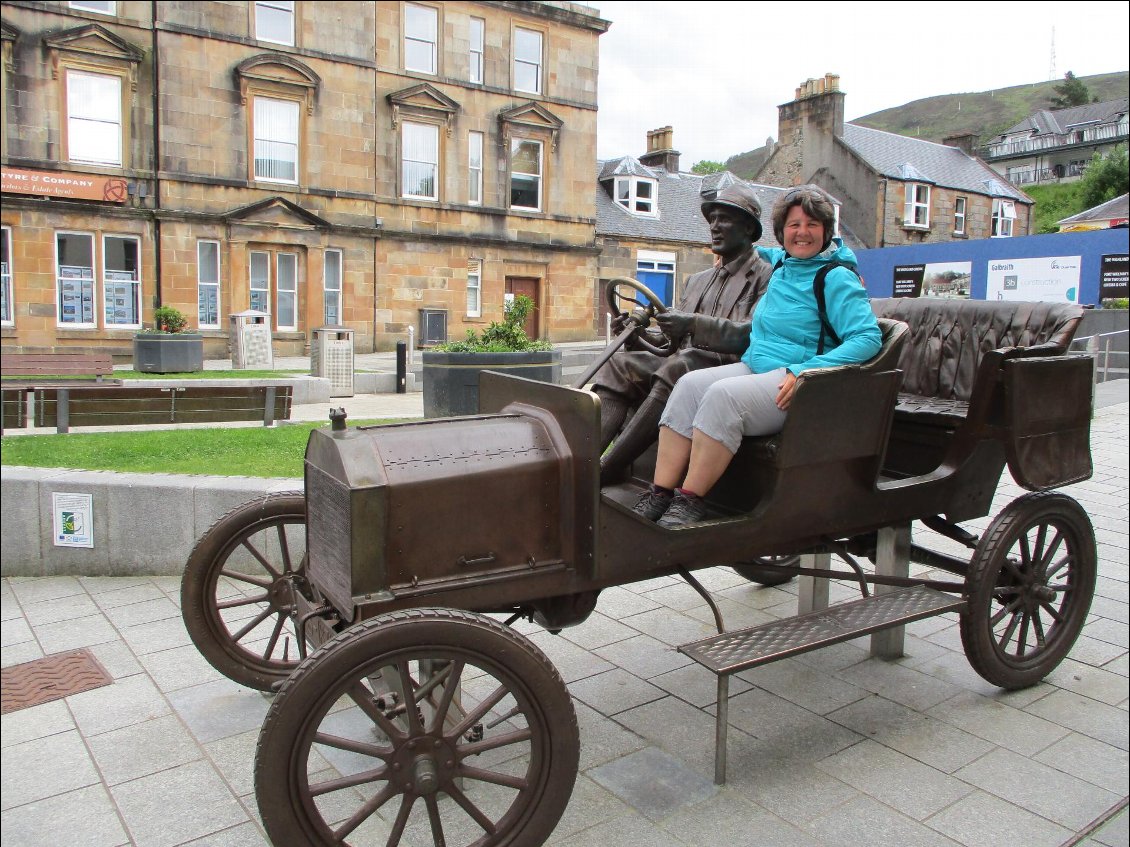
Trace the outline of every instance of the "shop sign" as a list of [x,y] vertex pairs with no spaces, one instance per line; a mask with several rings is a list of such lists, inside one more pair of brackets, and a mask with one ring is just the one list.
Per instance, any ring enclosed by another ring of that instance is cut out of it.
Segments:
[[71,199],[95,200],[116,203],[125,203],[128,197],[127,183],[124,179],[95,174],[4,168],[0,170],[0,186],[3,192],[35,195]]

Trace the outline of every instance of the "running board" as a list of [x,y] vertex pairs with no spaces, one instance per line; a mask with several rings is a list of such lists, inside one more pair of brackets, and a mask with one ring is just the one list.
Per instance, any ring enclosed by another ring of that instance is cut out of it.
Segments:
[[725,784],[729,675],[741,671],[872,633],[952,611],[961,611],[967,606],[965,599],[922,586],[914,586],[877,595],[746,629],[723,633],[680,646],[678,650],[718,676],[718,698],[716,724],[715,784]]

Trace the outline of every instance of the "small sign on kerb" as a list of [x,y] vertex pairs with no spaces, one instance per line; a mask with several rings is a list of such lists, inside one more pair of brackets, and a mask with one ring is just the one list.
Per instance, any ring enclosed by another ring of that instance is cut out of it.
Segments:
[[54,546],[64,547],[94,548],[92,494],[73,494],[53,492],[53,510]]

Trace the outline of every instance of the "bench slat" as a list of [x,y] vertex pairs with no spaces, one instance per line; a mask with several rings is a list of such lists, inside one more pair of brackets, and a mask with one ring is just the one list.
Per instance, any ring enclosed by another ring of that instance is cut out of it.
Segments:
[[78,376],[84,375],[94,377],[111,375],[113,371],[112,356],[108,353],[5,353],[0,359],[0,374],[7,376],[37,376],[41,375]]

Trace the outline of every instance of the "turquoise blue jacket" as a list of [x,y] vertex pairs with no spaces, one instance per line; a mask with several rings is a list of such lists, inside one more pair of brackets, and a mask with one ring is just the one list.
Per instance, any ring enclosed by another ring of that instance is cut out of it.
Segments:
[[816,356],[820,332],[819,314],[813,291],[813,281],[818,270],[829,261],[838,261],[855,266],[857,262],[854,253],[837,238],[821,253],[810,259],[795,259],[779,248],[757,248],[761,257],[774,266],[783,257],[783,264],[772,275],[765,293],[758,301],[753,315],[749,345],[741,359],[756,374],[784,367],[797,376],[811,368],[831,367],[863,362],[873,357],[881,348],[881,334],[866,292],[856,275],[845,268],[834,268],[825,278],[825,299],[828,320],[841,342],[833,348],[831,338],[825,338],[825,354]]

